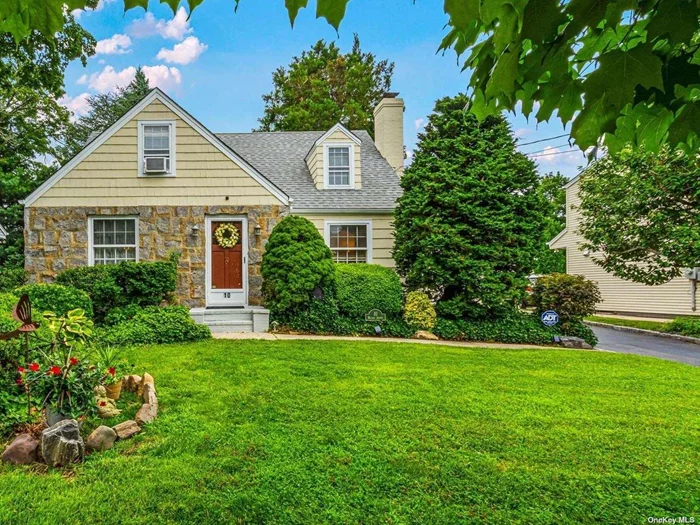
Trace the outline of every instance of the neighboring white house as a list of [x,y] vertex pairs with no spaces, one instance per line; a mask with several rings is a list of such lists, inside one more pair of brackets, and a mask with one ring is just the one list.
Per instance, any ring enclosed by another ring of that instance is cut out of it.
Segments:
[[566,228],[549,243],[551,249],[564,249],[566,253],[566,270],[568,274],[582,275],[586,278],[597,282],[603,299],[598,308],[600,312],[668,317],[698,315],[699,311],[693,309],[693,282],[684,278],[676,278],[662,285],[650,286],[621,279],[607,272],[593,261],[596,254],[581,250],[578,245],[584,240],[578,232],[580,217],[578,207],[580,203],[579,190],[580,175],[570,181],[566,186]]
[[2,243],[6,240],[7,234],[6,230],[5,230],[1,224],[0,225],[0,243]]

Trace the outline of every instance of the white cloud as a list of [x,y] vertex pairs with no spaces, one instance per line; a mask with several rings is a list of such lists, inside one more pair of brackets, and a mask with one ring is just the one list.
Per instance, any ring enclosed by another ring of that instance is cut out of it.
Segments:
[[170,51],[170,49],[162,48],[157,55],[158,59],[163,60],[170,63],[174,63],[184,65],[194,62],[208,47],[207,45],[203,44],[194,36],[190,36],[180,43],[175,45]]
[[547,146],[541,153],[537,153],[533,160],[534,160],[539,164],[564,164],[574,166],[580,165],[585,162],[585,158],[580,150],[570,151],[566,151],[570,148],[558,148]]
[[76,84],[81,85],[86,85],[88,82],[88,76],[87,74],[83,74],[77,79]]
[[110,55],[111,54],[123,54],[131,52],[129,49],[132,43],[130,37],[124,34],[115,34],[110,38],[98,41],[96,47],[96,54]]
[[58,100],[58,103],[67,108],[73,115],[72,120],[76,117],[86,114],[90,107],[88,102],[90,95],[89,93],[83,93],[74,97],[67,95],[65,95]]
[[160,36],[164,38],[180,41],[188,34],[192,32],[189,22],[187,13],[184,7],[180,7],[176,13],[175,17],[168,21],[161,19],[156,19],[152,12],[147,12],[143,18],[135,20],[128,26],[127,30],[131,36],[138,38],[143,38],[153,36]]
[[425,119],[423,118],[419,118],[414,121],[414,125],[416,130],[421,130],[425,125]]
[[[101,72],[90,75],[88,82],[89,87],[101,93],[107,93],[115,90],[119,87],[123,87],[129,84],[134,78],[136,73],[135,66],[130,66],[120,71],[115,70],[112,66],[106,66]],[[174,67],[168,67],[164,65],[157,65],[153,66],[143,66],[143,71],[148,80],[151,87],[158,87],[165,91],[170,91],[182,83],[182,77],[180,71]]]
[[88,83],[89,87],[101,93],[107,93],[116,90],[117,87],[123,87],[129,84],[134,78],[136,71],[136,67],[130,66],[120,71],[116,71],[113,67],[108,65],[101,72],[90,75]]
[[144,66],[143,69],[145,75],[148,79],[151,87],[157,87],[165,91],[169,91],[181,84],[182,78],[180,70],[174,67],[168,67],[164,65],[156,65],[154,66]]
[[513,132],[513,135],[517,138],[522,138],[530,135],[535,131],[529,128],[519,128]]

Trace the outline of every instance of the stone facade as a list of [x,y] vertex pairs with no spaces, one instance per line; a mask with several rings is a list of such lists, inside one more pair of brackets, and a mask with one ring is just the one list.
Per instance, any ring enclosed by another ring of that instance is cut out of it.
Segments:
[[[70,268],[88,265],[88,218],[95,216],[137,216],[139,220],[139,261],[165,260],[171,252],[178,251],[181,255],[178,279],[177,296],[181,304],[190,307],[205,307],[206,295],[206,217],[220,215],[246,216],[248,220],[248,259],[249,305],[260,305],[262,300],[261,290],[262,280],[260,269],[265,245],[270,233],[279,220],[290,211],[286,206],[261,205],[257,206],[150,206],[128,207],[32,207],[25,209],[25,266],[33,282],[52,282],[58,273]],[[255,233],[256,226],[260,226],[260,235]]]

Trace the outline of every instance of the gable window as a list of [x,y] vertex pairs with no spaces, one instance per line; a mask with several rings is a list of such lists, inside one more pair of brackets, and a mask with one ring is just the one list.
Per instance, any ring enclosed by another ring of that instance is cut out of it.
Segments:
[[334,261],[338,263],[371,263],[371,221],[349,221],[347,222],[326,222],[326,241],[332,252]]
[[119,217],[111,218],[95,217],[90,219],[89,235],[90,265],[109,265],[127,261],[138,261],[138,220],[133,217]]
[[352,145],[326,145],[325,150],[325,176],[327,188],[354,188],[354,149]]
[[139,176],[173,176],[175,172],[175,123],[168,121],[161,121],[145,122],[141,121],[139,125]]

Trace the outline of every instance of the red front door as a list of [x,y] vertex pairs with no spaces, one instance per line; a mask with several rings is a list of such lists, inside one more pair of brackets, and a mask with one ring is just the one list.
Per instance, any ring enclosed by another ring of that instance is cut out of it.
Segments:
[[[212,273],[211,278],[211,282],[212,290],[243,290],[243,223],[240,221],[212,221],[211,227],[212,237],[211,255],[212,264],[211,269]],[[235,226],[238,231],[238,241],[234,247],[223,247],[219,245],[215,233],[220,226],[229,224]]]

